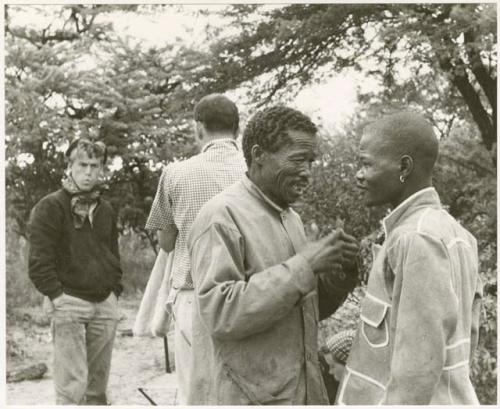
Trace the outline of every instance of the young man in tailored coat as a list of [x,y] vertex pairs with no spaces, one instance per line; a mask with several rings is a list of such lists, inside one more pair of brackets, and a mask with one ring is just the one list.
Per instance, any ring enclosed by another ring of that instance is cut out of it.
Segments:
[[361,168],[357,174],[358,186],[365,192],[367,206],[390,204],[393,210],[383,221],[385,240],[382,246],[374,245],[374,261],[369,277],[366,295],[361,304],[361,319],[337,397],[337,403],[359,405],[391,404],[398,405],[479,404],[470,379],[469,367],[478,339],[479,316],[482,287],[478,272],[478,259],[476,239],[442,208],[438,194],[432,186],[432,172],[438,153],[438,141],[430,124],[420,115],[410,112],[402,112],[385,117],[366,127],[360,143]]
[[82,139],[78,139],[71,144],[66,153],[69,162],[67,178],[63,180],[61,189],[42,198],[32,210],[29,225],[29,276],[38,290],[50,299],[52,310],[52,331],[54,347],[54,369],[53,373],[56,395],[56,403],[60,405],[107,405],[106,390],[109,374],[113,345],[118,319],[117,299],[122,290],[121,281],[122,274],[118,250],[118,237],[115,214],[110,204],[101,199],[99,181],[106,158],[106,148],[103,143]]
[[[208,380],[203,375],[203,369],[209,365],[200,356],[193,364],[191,346],[193,342],[192,323],[193,286],[190,263],[187,247],[187,237],[193,221],[202,205],[215,195],[234,183],[242,177],[246,169],[243,156],[235,140],[238,134],[239,122],[238,110],[235,104],[222,94],[211,94],[202,98],[194,107],[194,117],[196,124],[196,135],[201,149],[200,153],[184,161],[170,163],[164,168],[146,226],[147,229],[158,230],[160,247],[166,252],[174,251],[172,267],[171,289],[167,301],[172,307],[175,326],[175,360],[180,404],[186,404],[191,388],[198,399],[197,404],[203,404],[204,388]],[[193,365],[195,372],[190,372]]]
[[[315,242],[307,243],[301,218],[290,207],[304,192],[311,175],[311,165],[315,157],[316,127],[305,115],[291,108],[277,106],[260,111],[249,122],[243,135],[243,149],[248,168],[247,176],[205,204],[193,224],[189,239],[192,274],[195,286],[196,318],[194,325],[203,326],[209,335],[202,342],[210,342],[212,362],[207,403],[217,405],[278,404],[329,404],[318,361],[317,336],[318,321],[332,313],[343,301],[356,282],[354,260],[358,247],[355,239],[339,230]],[[193,354],[195,361],[200,349],[194,343]],[[349,267],[347,277],[341,274],[343,267]]]

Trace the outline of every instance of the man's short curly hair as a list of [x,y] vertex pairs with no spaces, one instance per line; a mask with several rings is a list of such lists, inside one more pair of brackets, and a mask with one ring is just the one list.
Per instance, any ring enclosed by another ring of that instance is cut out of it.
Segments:
[[242,144],[244,156],[248,167],[251,165],[251,150],[253,146],[257,144],[264,150],[270,152],[275,152],[285,145],[290,139],[288,131],[300,131],[311,134],[316,134],[317,128],[315,124],[304,114],[294,109],[282,105],[278,105],[263,110],[256,113],[249,121],[246,126],[243,136]]

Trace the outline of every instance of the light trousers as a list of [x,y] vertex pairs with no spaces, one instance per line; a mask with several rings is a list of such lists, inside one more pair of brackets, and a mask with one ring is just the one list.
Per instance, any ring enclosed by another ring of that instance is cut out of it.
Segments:
[[192,315],[194,290],[179,290],[176,295],[173,307],[173,317],[175,321],[175,330],[174,334],[175,350],[175,368],[178,380],[178,401],[180,405],[186,405],[189,394],[189,387],[191,375],[192,353]]
[[112,292],[107,299],[102,302],[95,303],[65,294],[54,300],[52,318],[52,330],[54,349],[54,379],[56,395],[56,405],[107,405],[106,391],[109,375],[114,340],[119,316],[116,295]]

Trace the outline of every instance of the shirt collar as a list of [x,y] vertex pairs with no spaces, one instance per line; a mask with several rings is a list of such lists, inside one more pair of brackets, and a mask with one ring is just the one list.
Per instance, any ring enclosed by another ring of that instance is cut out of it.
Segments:
[[261,199],[275,210],[280,214],[288,210],[289,209],[284,209],[278,205],[262,192],[262,190],[255,185],[250,179],[247,172],[243,178],[243,182],[246,187],[253,195],[258,197]]
[[394,209],[382,221],[382,223],[386,237],[395,227],[399,223],[410,214],[411,214],[413,209],[417,207],[427,206],[440,207],[440,202],[438,194],[434,188],[435,187],[429,187],[420,190],[407,198]]
[[202,148],[201,152],[203,153],[210,149],[214,148],[215,147],[232,146],[236,147],[237,150],[238,148],[237,144],[234,139],[227,137],[229,138],[222,138],[214,139],[206,143]]

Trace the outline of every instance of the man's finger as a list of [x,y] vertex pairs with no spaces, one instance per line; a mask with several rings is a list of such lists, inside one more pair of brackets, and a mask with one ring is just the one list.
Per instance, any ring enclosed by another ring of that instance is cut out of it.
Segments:
[[352,259],[358,257],[358,252],[356,251],[345,250],[341,252],[343,253],[344,258],[350,258]]
[[339,240],[341,234],[339,230],[334,230],[331,232],[326,236],[325,237],[325,241],[330,242],[328,243],[333,243]]
[[357,241],[357,240],[354,236],[349,234],[342,230],[341,231],[342,239],[348,241]]
[[354,243],[359,245],[359,241],[353,236],[348,235],[344,235],[342,238],[343,241],[347,243]]
[[344,251],[357,252],[359,251],[359,247],[357,244],[353,243],[344,243],[342,247]]

